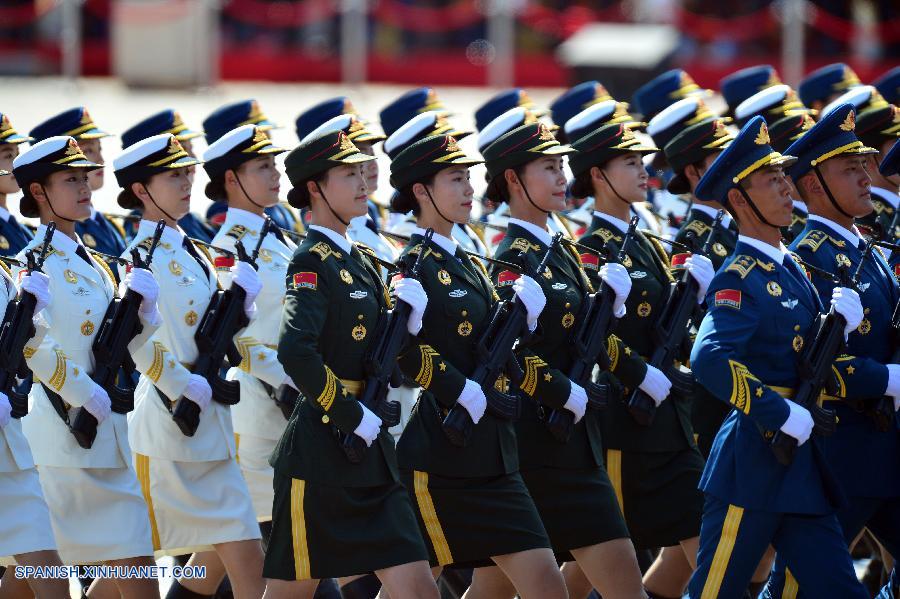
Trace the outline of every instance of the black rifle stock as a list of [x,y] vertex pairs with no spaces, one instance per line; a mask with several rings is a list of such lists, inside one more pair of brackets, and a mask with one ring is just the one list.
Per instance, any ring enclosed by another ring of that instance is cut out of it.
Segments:
[[[386,400],[391,381],[398,382],[402,381],[402,374],[399,370],[397,359],[408,337],[407,322],[412,310],[409,304],[396,299],[396,305],[387,316],[383,327],[375,342],[369,350],[366,361],[367,376],[365,382],[365,388],[357,399],[361,404],[381,418],[383,427],[395,426],[400,420],[400,406],[398,402]],[[361,462],[367,448],[363,439],[352,433],[339,432],[338,437],[343,451],[350,462],[356,464]],[[413,265],[403,276],[410,279],[419,280],[421,264],[425,251],[419,252]],[[427,247],[431,242],[434,232],[430,227],[425,234],[423,247]]]
[[[234,283],[226,290],[218,289],[212,297],[195,333],[198,357],[190,372],[199,375],[208,381],[212,389],[212,400],[225,405],[236,405],[240,399],[240,385],[238,381],[230,381],[222,378],[219,373],[227,357],[229,365],[238,366],[243,359],[233,340],[235,334],[250,323],[244,310],[245,290]],[[191,437],[196,433],[200,419],[200,408],[196,403],[185,397],[178,398],[173,405],[164,395],[160,393],[166,404],[171,406],[172,418],[184,435]],[[236,244],[236,252],[239,260],[250,264],[255,270],[260,249],[271,224],[267,217],[260,232],[259,240],[250,256],[239,240]]]
[[[24,347],[36,332],[33,322],[36,299],[31,293],[21,292],[19,297],[8,304],[0,330],[0,392],[6,394],[11,404],[13,418],[21,418],[28,413],[28,395],[16,391],[17,377],[26,378],[30,372],[24,358]],[[40,272],[47,255],[56,226],[55,222],[50,222],[47,226],[40,254],[36,259],[33,251],[26,253],[27,273]]]
[[[487,401],[487,410],[494,416],[507,420],[514,420],[518,417],[520,408],[518,396],[499,391],[494,384],[505,371],[514,385],[518,386],[524,376],[513,352],[514,345],[523,334],[527,334],[527,312],[523,302],[515,298],[497,303],[488,326],[475,346],[479,364],[469,378],[481,386]],[[449,411],[442,423],[443,431],[453,446],[462,447],[466,445],[474,427],[474,423],[465,408],[457,402]],[[537,277],[543,272],[551,254],[559,243],[562,233],[556,233],[533,276]]]
[[[128,350],[128,344],[143,330],[138,313],[143,297],[129,288],[121,298],[114,298],[109,305],[102,322],[92,344],[92,352],[96,363],[90,378],[109,394],[113,413],[125,414],[134,408],[134,389],[130,386],[121,388],[116,383],[121,368],[129,379],[135,370],[135,365]],[[94,416],[81,406],[76,411],[70,429],[81,448],[90,449],[96,437],[98,422]],[[131,250],[133,268],[149,269],[155,251],[165,227],[165,221],[160,220],[156,227],[146,259],[142,259],[137,248]]]
[[[584,388],[588,397],[588,408],[601,409],[606,408],[608,387],[592,382],[593,366],[599,362],[604,370],[609,369],[609,357],[606,353],[606,342],[616,322],[613,312],[615,292],[602,280],[598,291],[588,296],[585,314],[573,336],[576,359],[569,371],[568,376],[571,381]],[[546,425],[554,438],[561,443],[568,443],[574,426],[574,414],[564,409],[551,409],[546,416]],[[638,218],[633,216],[617,256],[608,252],[608,262],[623,263],[638,225]]]
[[[670,371],[688,333],[688,328],[697,309],[697,296],[699,285],[686,269],[680,279],[673,284],[667,301],[654,324],[653,339],[655,348],[650,357],[648,364],[664,372]],[[656,413],[656,404],[650,396],[639,388],[634,388],[627,402],[627,409],[636,422],[643,426],[651,426]],[[711,230],[698,254],[708,256],[714,242],[716,233],[724,216],[724,211],[720,209],[715,218]]]

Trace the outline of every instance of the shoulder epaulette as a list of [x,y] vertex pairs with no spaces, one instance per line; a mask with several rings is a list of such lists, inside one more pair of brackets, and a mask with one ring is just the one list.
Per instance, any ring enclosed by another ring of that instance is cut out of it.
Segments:
[[[438,259],[442,258],[442,254],[429,247],[424,256],[426,258],[431,255]],[[417,255],[421,250],[423,244],[418,244],[410,249],[407,253],[409,255]]]
[[[65,256],[64,252],[62,252],[53,247],[51,243],[46,255],[48,257],[54,254],[58,254],[61,256]],[[39,243],[30,250],[34,253],[35,257],[39,256],[43,250],[43,243]]]
[[802,247],[809,247],[814,253],[827,241],[839,248],[843,248],[847,245],[845,240],[835,238],[820,230],[812,230],[801,238],[797,245],[798,249]]
[[251,231],[245,226],[238,224],[234,224],[225,234],[225,235],[233,238],[238,241],[239,241]]
[[623,241],[622,237],[614,234],[613,232],[605,228],[598,228],[592,232],[592,235],[597,236],[601,238],[605,244],[612,240],[619,242]]
[[725,272],[736,272],[743,280],[757,265],[757,259],[751,255],[743,254],[735,257],[734,261],[726,267]]
[[697,218],[696,220],[691,221],[684,226],[683,231],[687,232],[689,231],[694,232],[698,236],[702,236],[706,234],[712,228]]
[[12,275],[11,271],[9,267],[5,262],[1,261],[0,262],[0,267],[12,280]]
[[530,242],[528,239],[519,237],[515,239],[510,246],[510,249],[515,250],[526,253],[530,250],[538,251],[541,249],[541,245]]
[[[152,237],[146,237],[139,243],[134,247],[149,252],[150,248],[152,244]],[[166,249],[171,249],[171,244],[164,242],[161,239],[157,247],[162,247]]]
[[377,253],[370,247],[360,242],[354,242],[354,244],[359,251],[364,254],[371,256],[371,257],[378,258]]
[[309,251],[318,255],[322,261],[324,261],[331,256],[339,258],[343,257],[341,253],[333,250],[330,245],[324,242],[318,242],[312,246]]

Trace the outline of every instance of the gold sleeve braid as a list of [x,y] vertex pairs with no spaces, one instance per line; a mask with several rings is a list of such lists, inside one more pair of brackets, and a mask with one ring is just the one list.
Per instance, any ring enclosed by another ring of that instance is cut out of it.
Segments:
[[733,360],[729,360],[729,366],[731,371],[732,383],[732,393],[730,398],[730,402],[737,409],[745,414],[749,414],[752,394],[750,385],[751,381],[761,384],[760,382],[749,370],[746,366]]
[[539,369],[548,365],[545,361],[538,356],[526,356],[524,360],[525,372],[520,388],[528,395],[532,398],[535,393],[538,381]]
[[432,382],[434,369],[433,358],[439,354],[430,345],[422,345],[419,347],[421,356],[420,357],[421,363],[420,370],[413,379],[424,389],[428,390]]

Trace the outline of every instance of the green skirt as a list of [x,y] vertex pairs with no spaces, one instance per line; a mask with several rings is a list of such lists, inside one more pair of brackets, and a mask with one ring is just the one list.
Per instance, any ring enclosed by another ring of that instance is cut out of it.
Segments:
[[699,535],[704,499],[698,485],[704,466],[704,460],[695,446],[678,452],[648,453],[607,449],[605,453],[606,469],[617,496],[634,545],[637,550],[672,546]]
[[493,565],[491,557],[551,546],[536,507],[519,473],[482,478],[449,478],[418,471],[403,471],[400,476],[412,500],[432,566],[479,567]]
[[550,539],[553,550],[559,561],[569,561],[573,559],[569,550],[586,547],[616,539],[629,537],[629,532],[618,503],[615,491],[605,471],[600,468],[588,469],[539,468],[521,472],[522,477],[535,504]]
[[427,554],[408,495],[400,483],[391,483],[375,487],[350,488],[326,486],[288,477],[275,472],[272,530],[265,559],[263,575],[267,578],[287,580],[301,580],[345,577],[427,559]]

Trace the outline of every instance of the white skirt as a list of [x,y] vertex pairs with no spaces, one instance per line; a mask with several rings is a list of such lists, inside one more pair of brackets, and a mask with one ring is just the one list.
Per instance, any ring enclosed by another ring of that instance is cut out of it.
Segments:
[[272,511],[274,498],[273,483],[274,471],[269,463],[269,459],[278,441],[244,434],[240,435],[236,434],[237,459],[251,498],[256,517],[259,522],[272,521]]
[[152,555],[151,535],[149,517],[135,473],[131,468],[72,468],[39,466],[40,481],[50,512],[52,527],[62,562],[67,565],[96,563],[113,560]]
[[261,538],[260,532],[247,486],[235,459],[201,462],[176,462],[135,453],[134,461],[146,505],[149,509],[153,546],[156,557],[212,550],[214,544]]
[[24,470],[0,473],[0,557],[0,565],[7,566],[15,563],[14,555],[46,550],[56,550],[56,544],[51,526],[50,514],[44,499],[37,470],[32,468]]

